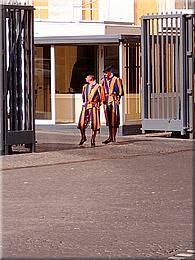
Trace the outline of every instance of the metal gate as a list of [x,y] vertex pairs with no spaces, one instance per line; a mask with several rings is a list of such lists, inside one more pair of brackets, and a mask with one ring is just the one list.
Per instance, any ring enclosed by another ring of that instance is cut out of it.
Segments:
[[142,64],[142,132],[149,130],[176,131],[181,133],[183,135],[189,133],[193,135],[195,130],[193,117],[194,113],[194,104],[193,95],[194,97],[193,80],[194,69],[193,60],[193,50],[195,42],[194,39],[195,35],[194,30],[194,15],[174,14],[166,15],[150,15],[142,17],[142,38],[141,42]]
[[35,147],[35,135],[34,112],[34,94],[33,77],[34,73],[33,58],[33,6],[2,5],[2,27],[3,71],[3,149],[2,153],[5,154],[12,153],[12,145],[19,145],[23,144],[31,150],[29,151],[34,151]]

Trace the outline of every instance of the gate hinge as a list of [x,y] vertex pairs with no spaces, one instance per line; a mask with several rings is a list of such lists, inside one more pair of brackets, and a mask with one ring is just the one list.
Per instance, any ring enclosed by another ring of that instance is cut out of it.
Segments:
[[187,53],[187,57],[192,57],[192,51],[188,51]]
[[187,89],[187,93],[188,95],[192,95],[192,89]]

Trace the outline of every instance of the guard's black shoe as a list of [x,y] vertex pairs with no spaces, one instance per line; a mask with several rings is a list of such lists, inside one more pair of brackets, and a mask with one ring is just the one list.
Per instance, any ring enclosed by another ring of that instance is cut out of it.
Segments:
[[86,140],[87,140],[86,137],[83,137],[80,142],[79,145],[83,145]]
[[92,148],[95,147],[95,143],[91,143],[91,146]]
[[106,144],[107,144],[113,141],[112,140],[110,137],[101,143]]
[[91,146],[92,148],[95,147],[95,141],[91,140]]

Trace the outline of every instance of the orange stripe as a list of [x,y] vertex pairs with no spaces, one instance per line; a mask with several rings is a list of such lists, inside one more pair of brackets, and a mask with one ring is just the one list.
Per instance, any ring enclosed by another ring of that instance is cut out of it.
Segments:
[[85,123],[85,110],[87,109],[83,108],[82,109],[81,116],[81,120],[80,121],[81,127],[84,127]]
[[99,110],[97,110],[97,122],[98,124],[97,129],[101,128],[100,127],[100,119]]
[[112,109],[112,125],[114,128],[115,116],[115,108],[113,104]]
[[97,108],[93,107],[93,119],[94,125],[94,129],[97,129],[97,124],[96,113],[96,109]]
[[114,76],[111,81],[111,83],[109,89],[109,94],[112,94],[114,86],[114,85],[117,79],[118,78]]
[[93,99],[94,95],[95,95],[97,90],[98,90],[99,86],[99,84],[96,84],[94,88],[92,90],[90,94],[91,95],[91,99]]

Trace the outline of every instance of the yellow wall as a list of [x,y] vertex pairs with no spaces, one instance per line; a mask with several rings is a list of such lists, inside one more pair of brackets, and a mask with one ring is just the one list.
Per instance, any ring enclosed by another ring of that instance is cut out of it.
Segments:
[[55,97],[55,105],[56,103],[55,109],[56,119],[56,123],[73,123],[75,120],[75,95],[73,94],[56,94]]
[[142,15],[147,15],[149,12],[149,14],[153,13],[157,13],[158,11],[158,9],[157,0],[135,0],[134,5],[134,11],[135,23],[136,25],[140,25],[141,23],[141,19],[140,19]]

